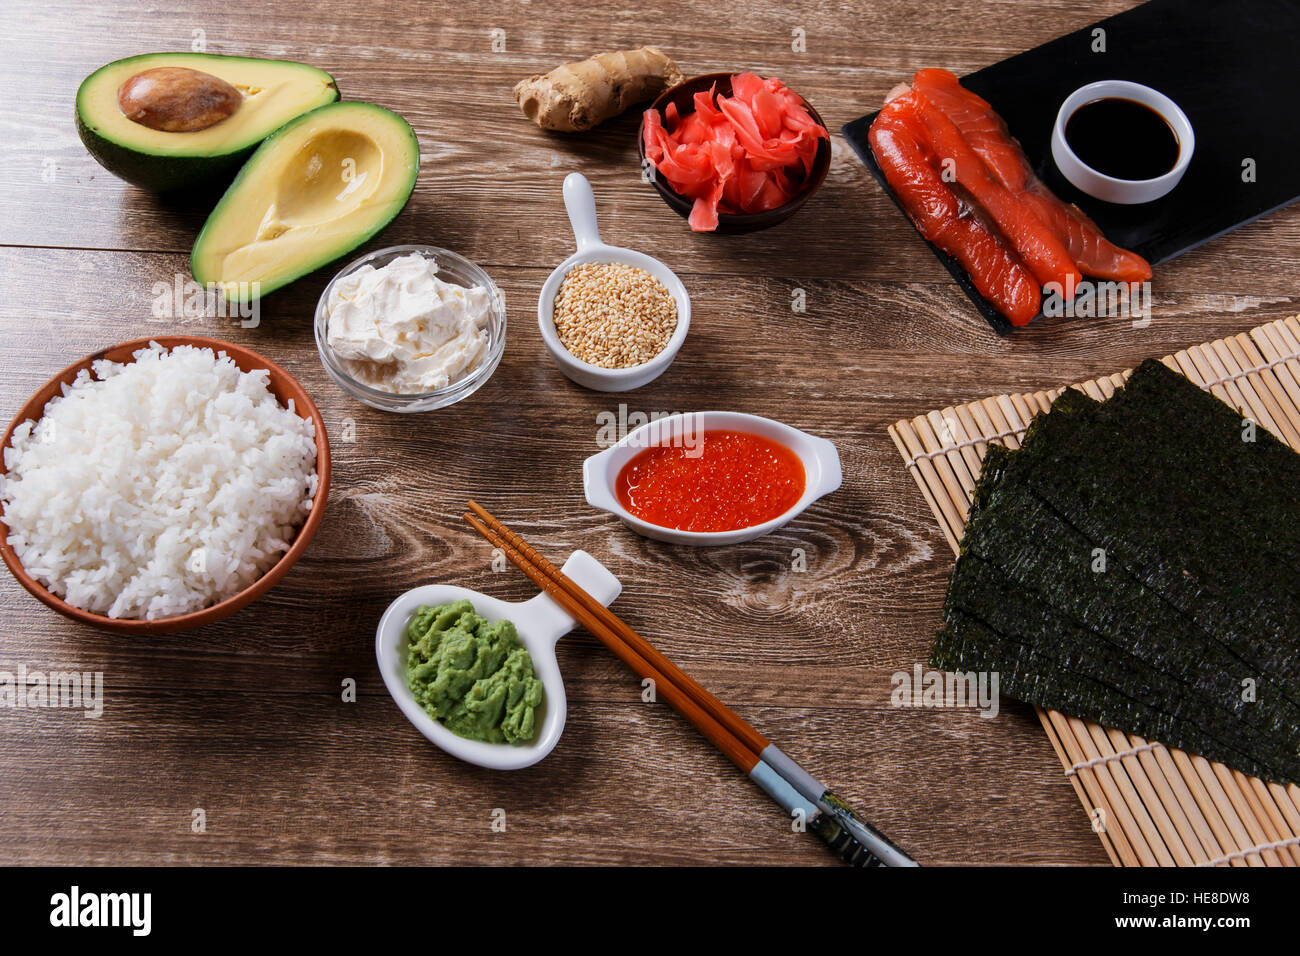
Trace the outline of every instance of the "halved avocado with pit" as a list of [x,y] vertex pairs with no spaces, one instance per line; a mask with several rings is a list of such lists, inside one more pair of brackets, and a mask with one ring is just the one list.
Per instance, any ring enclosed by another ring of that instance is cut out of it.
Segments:
[[[153,53],[111,62],[84,79],[77,93],[76,108],[78,134],[92,156],[109,171],[135,185],[159,192],[194,186],[233,173],[267,136],[296,116],[338,100],[339,94],[334,78],[320,69],[296,62],[198,53]],[[203,128],[175,131],[154,128],[124,114],[118,97],[134,79],[151,71],[173,75],[200,74],[239,93],[225,117]]]
[[343,256],[382,230],[404,207],[414,187],[419,167],[419,145],[413,130],[403,117],[371,103],[341,102],[321,107],[292,121],[267,138],[246,163],[207,220],[193,247],[190,268],[197,282],[219,286],[228,301],[249,301],[279,288]]

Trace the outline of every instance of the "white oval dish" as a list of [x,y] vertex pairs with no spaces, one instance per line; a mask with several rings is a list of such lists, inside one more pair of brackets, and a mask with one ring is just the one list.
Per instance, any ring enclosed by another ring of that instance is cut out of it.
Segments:
[[[603,392],[622,392],[645,385],[659,376],[668,368],[685,339],[690,324],[690,298],[679,278],[662,262],[640,252],[605,244],[600,238],[594,196],[589,181],[580,173],[571,173],[565,179],[563,189],[565,203],[577,244],[577,251],[558,266],[544,283],[538,301],[539,328],[546,348],[563,374],[579,385]],[[560,285],[568,271],[576,265],[595,262],[624,264],[645,270],[665,286],[676,302],[678,315],[677,327],[662,351],[648,362],[624,369],[603,368],[578,359],[561,342],[554,326],[554,301]]]
[[[1074,91],[1063,101],[1056,118],[1051,137],[1051,148],[1054,161],[1064,177],[1076,187],[1095,198],[1115,204],[1134,205],[1153,201],[1167,194],[1179,183],[1190,163],[1195,146],[1195,135],[1189,119],[1179,106],[1166,95],[1148,86],[1125,80],[1106,80],[1088,84]],[[1156,178],[1145,180],[1124,180],[1101,173],[1084,163],[1069,146],[1065,137],[1066,125],[1075,111],[1090,102],[1110,98],[1122,98],[1132,100],[1146,106],[1164,118],[1174,132],[1179,144],[1178,158],[1170,171]]]
[[[838,489],[842,483],[842,469],[838,453],[833,443],[774,420],[748,414],[722,411],[706,411],[668,416],[649,423],[631,432],[615,445],[585,460],[583,467],[583,486],[587,502],[594,507],[614,514],[635,531],[649,538],[674,543],[702,546],[726,545],[748,541],[780,528],[805,510],[818,499]],[[697,532],[677,530],[649,523],[629,513],[618,500],[615,485],[619,472],[638,453],[653,446],[691,440],[691,436],[710,430],[728,430],[751,433],[786,446],[799,457],[805,469],[805,490],[798,502],[786,512],[770,521],[744,528],[719,532]]]
[[[407,591],[391,603],[379,621],[376,634],[376,657],[386,688],[404,714],[428,740],[450,754],[468,762],[494,770],[515,770],[531,766],[546,757],[558,743],[565,724],[566,696],[555,652],[555,644],[577,623],[547,595],[539,594],[525,602],[507,602],[465,588],[451,585],[427,585]],[[514,623],[520,640],[532,658],[535,674],[544,686],[543,715],[533,743],[523,745],[486,743],[459,737],[430,715],[416,701],[407,686],[405,674],[406,647],[405,630],[414,611],[422,605],[437,605],[460,599],[469,599],[477,613],[490,621],[506,619]],[[574,552],[562,568],[563,572],[603,605],[608,606],[621,594],[621,582],[592,556],[581,550]]]

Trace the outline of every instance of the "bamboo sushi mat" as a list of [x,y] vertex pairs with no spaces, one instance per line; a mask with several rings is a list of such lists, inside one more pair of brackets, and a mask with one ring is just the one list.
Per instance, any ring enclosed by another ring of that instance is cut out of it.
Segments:
[[[1128,866],[1185,865],[1300,866],[1300,786],[1273,784],[1164,745],[1056,712],[1037,709],[1039,717],[1071,783],[1114,864]],[[1064,388],[1048,391],[997,396],[894,423],[888,430],[956,554],[985,450],[992,441],[1016,448],[1032,418],[1049,407]],[[1300,320],[1300,316],[1267,323],[1242,334],[1197,346],[1163,358],[1165,364],[1189,378],[1300,452]],[[1076,385],[1098,401],[1110,397],[1129,375],[1127,371]]]

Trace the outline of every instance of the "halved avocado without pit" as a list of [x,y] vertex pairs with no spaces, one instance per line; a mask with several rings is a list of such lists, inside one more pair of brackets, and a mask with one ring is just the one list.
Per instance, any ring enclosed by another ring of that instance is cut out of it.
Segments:
[[220,287],[227,301],[249,301],[283,286],[343,256],[381,231],[404,207],[414,187],[419,167],[419,146],[413,130],[401,116],[374,104],[340,101],[294,119],[266,139],[246,163],[210,215],[192,248],[191,271],[197,282]]
[[[292,118],[338,100],[339,93],[332,75],[298,62],[208,54],[166,52],[140,55],[114,61],[95,71],[82,82],[76,98],[77,131],[90,154],[110,172],[139,187],[162,192],[195,186],[232,175],[265,138]],[[178,121],[175,112],[188,114]]]

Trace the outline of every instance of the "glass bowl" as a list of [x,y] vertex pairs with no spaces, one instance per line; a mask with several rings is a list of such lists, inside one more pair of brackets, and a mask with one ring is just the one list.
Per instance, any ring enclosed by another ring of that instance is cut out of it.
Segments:
[[[473,394],[492,376],[503,356],[506,337],[506,312],[503,294],[488,274],[473,262],[449,250],[427,245],[399,245],[372,252],[349,263],[329,283],[319,299],[314,318],[314,334],[321,362],[331,379],[345,391],[363,403],[379,410],[402,413],[429,411],[451,405]],[[415,252],[438,263],[438,278],[465,287],[481,286],[489,291],[492,310],[488,322],[488,343],[486,359],[479,366],[460,379],[440,389],[415,394],[396,394],[377,389],[354,379],[327,341],[327,305],[336,283],[366,265],[379,269],[395,259]]]

